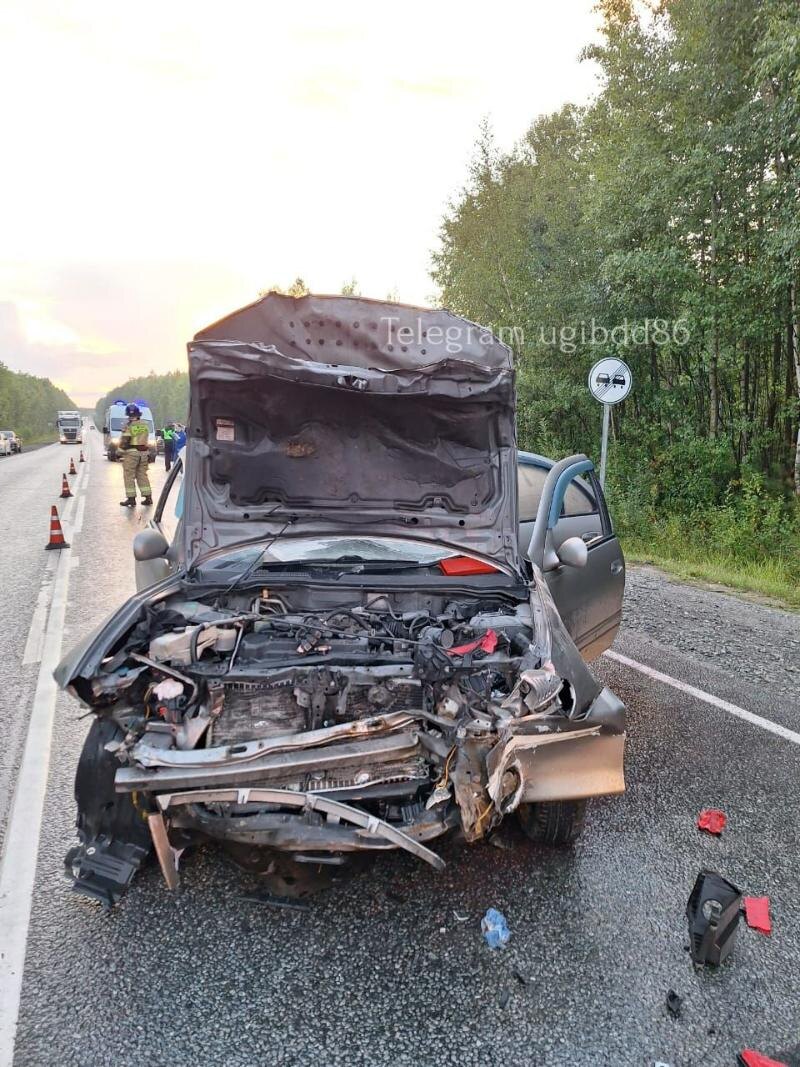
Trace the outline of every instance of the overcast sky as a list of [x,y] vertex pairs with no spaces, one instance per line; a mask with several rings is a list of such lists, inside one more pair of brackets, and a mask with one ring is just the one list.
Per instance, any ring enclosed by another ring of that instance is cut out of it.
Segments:
[[427,271],[442,211],[463,184],[481,117],[489,116],[501,147],[511,147],[537,114],[589,98],[595,73],[578,55],[597,30],[592,0],[460,2],[314,2],[143,0],[127,6],[101,0],[5,0],[0,6],[0,91],[3,109],[0,179],[0,362],[52,378],[83,406],[132,374],[184,366],[186,342],[198,328],[256,297],[259,290],[303,276],[314,291],[334,292],[355,276],[364,295],[425,303],[435,294]]

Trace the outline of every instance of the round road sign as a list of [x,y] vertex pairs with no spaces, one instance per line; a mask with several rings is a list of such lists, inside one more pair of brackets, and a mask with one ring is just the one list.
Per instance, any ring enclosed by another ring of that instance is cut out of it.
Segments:
[[631,390],[633,382],[632,372],[626,363],[614,357],[610,357],[599,360],[590,371],[588,382],[589,388],[593,396],[603,404],[615,404],[625,399]]

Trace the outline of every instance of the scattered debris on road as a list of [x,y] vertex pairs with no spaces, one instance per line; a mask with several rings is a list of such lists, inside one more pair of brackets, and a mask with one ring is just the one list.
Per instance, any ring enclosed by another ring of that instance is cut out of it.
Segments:
[[777,1061],[762,1054],[754,1050],[746,1049],[739,1053],[738,1058],[741,1067],[788,1067],[788,1065],[782,1061]]
[[494,908],[489,908],[481,921],[481,929],[488,946],[494,949],[505,946],[510,938],[510,933],[505,916]]
[[695,968],[710,964],[718,967],[732,952],[735,942],[741,910],[742,893],[734,884],[715,872],[703,868],[699,873],[687,903],[686,913],[689,923],[690,950]]
[[718,809],[704,809],[700,813],[697,819],[697,828],[717,836],[721,835],[727,824],[727,818],[724,812]]
[[670,989],[667,993],[666,1002],[667,1011],[672,1018],[676,1018],[680,1017],[682,1008],[683,998],[677,994],[674,990]]
[[514,849],[514,845],[507,836],[499,832],[494,832],[489,838],[489,844],[500,850],[506,851],[510,851]]
[[281,910],[304,911],[310,911],[310,905],[302,900],[278,897],[268,893],[262,892],[253,892],[255,893],[242,894],[241,899],[246,902],[261,904],[270,907]]
[[498,1004],[501,1009],[505,1009],[509,1003],[511,994],[509,988],[504,988],[501,992],[498,999]]
[[768,896],[760,897],[743,897],[743,903],[746,922],[749,927],[767,935],[771,934],[772,928],[770,913],[770,901]]

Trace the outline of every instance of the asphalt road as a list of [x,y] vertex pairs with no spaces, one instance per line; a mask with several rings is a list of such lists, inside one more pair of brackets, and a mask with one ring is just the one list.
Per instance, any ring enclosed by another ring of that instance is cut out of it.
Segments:
[[[468,1065],[734,1065],[738,1049],[751,1046],[795,1066],[800,1064],[800,892],[797,875],[800,745],[614,660],[603,659],[596,668],[630,708],[626,796],[593,803],[582,841],[572,850],[550,852],[525,843],[511,827],[492,845],[440,848],[449,865],[439,874],[403,854],[381,856],[350,880],[313,900],[308,911],[277,911],[240,899],[251,883],[210,848],[186,858],[181,893],[169,895],[153,866],[111,915],[72,894],[62,879],[62,857],[73,838],[72,776],[87,724],[66,695],[57,696],[13,1062],[18,1067],[180,1067],[329,1064]],[[78,450],[57,445],[0,461],[0,593],[4,743],[0,748],[0,829],[4,829],[41,671],[36,657],[37,603],[68,577],[64,627],[48,625],[49,642],[61,636],[64,650],[98,624],[134,587],[130,539],[148,513],[122,510],[121,467],[106,462],[95,433],[77,496],[68,505],[66,571],[45,548],[50,504],[57,501],[65,458]],[[627,657],[792,730],[800,731],[798,616],[668,581],[652,569],[629,574],[629,611],[615,649]],[[703,865],[715,868],[752,894],[771,896],[774,930],[769,938],[742,926],[733,959],[716,974],[694,974],[688,955],[684,907],[696,874]],[[513,936],[506,950],[492,952],[482,941],[479,919],[490,905],[504,911]],[[719,840],[696,831],[695,816],[708,805],[725,809],[730,825]],[[684,997],[681,1018],[671,1019],[664,1004],[669,988]],[[156,485],[165,477],[161,459],[152,472]]]

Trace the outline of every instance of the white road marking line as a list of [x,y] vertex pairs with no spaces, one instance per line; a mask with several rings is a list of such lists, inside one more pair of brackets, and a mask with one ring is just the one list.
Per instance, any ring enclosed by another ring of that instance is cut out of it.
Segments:
[[[45,628],[51,590],[50,584],[45,581],[40,589],[22,659],[23,666],[39,662],[41,658],[44,640]],[[45,576],[50,576],[49,569]]]
[[781,725],[704,691],[612,650],[608,650],[602,655],[640,672],[661,683],[672,687],[696,699],[725,711],[753,725],[761,728],[795,744],[800,744],[800,734]]
[[17,780],[0,871],[0,1067],[11,1067],[12,1063],[41,828],[42,813],[48,777],[53,720],[58,689],[52,674],[60,658],[70,572],[68,548],[60,553],[53,590],[52,604],[44,639],[41,661],[26,743]]
[[[37,866],[43,809],[49,772],[53,722],[58,691],[53,672],[60,659],[71,572],[72,551],[68,548],[55,554],[55,562],[46,566],[43,593],[52,592],[48,619],[43,634],[39,670],[26,740],[15,788],[0,867],[0,1067],[12,1067],[34,886]],[[83,467],[76,484],[86,480]]]
[[86,503],[86,496],[84,492],[80,497],[77,507],[76,515],[73,526],[73,534],[78,533],[82,530]]

